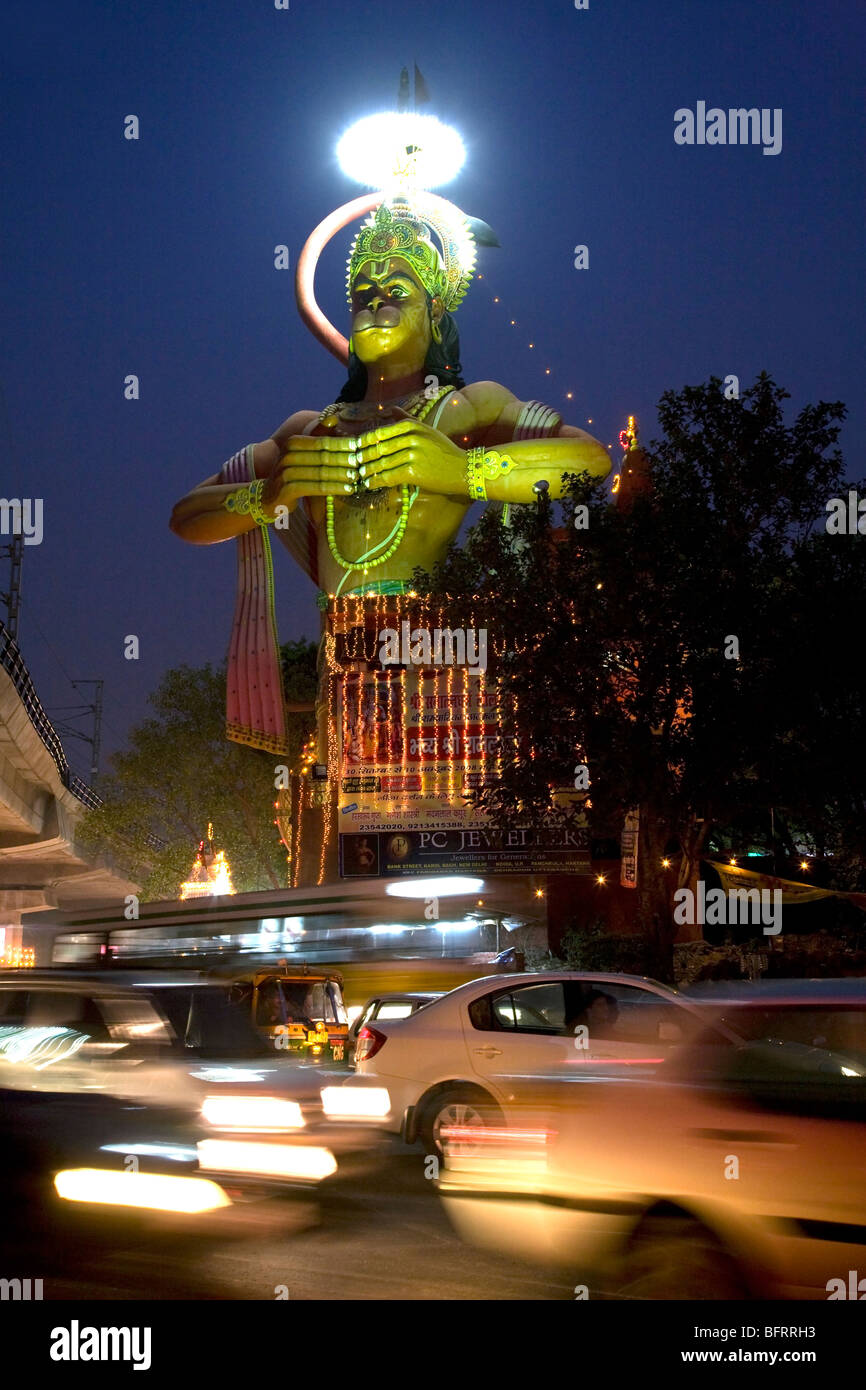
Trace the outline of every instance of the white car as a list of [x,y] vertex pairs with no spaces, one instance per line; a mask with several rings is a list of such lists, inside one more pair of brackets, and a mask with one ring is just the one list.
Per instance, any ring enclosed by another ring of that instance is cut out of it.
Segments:
[[460,1143],[459,1128],[446,1137],[446,1167],[439,1188],[449,1216],[465,1240],[489,1250],[568,1269],[583,1286],[630,1299],[863,1299],[866,1245],[866,980],[819,980],[723,985],[715,990],[721,1013],[708,1012],[706,1032],[676,1050],[648,1081],[636,1075],[585,1085],[553,1080],[527,1093],[522,1125],[478,1133],[471,1149]]
[[543,972],[482,978],[459,987],[405,1019],[365,1025],[358,1034],[355,1062],[358,1076],[376,1078],[391,1096],[389,1128],[411,1143],[420,1138],[429,1153],[441,1153],[440,1129],[452,1125],[477,1126],[506,1124],[518,1097],[534,1077],[651,1074],[666,1058],[671,1047],[695,1035],[703,1025],[703,1009],[676,991],[648,978],[613,973]]

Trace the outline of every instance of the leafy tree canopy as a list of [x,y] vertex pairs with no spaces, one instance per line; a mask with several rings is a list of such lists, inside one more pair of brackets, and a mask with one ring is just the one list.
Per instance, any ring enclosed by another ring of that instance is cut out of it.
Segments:
[[570,786],[578,761],[590,766],[593,833],[618,835],[626,808],[641,805],[642,898],[658,933],[670,940],[670,891],[678,882],[659,870],[667,844],[678,840],[683,850],[678,883],[693,882],[710,831],[747,814],[766,816],[770,807],[832,860],[839,887],[862,885],[866,797],[863,688],[856,617],[866,578],[866,542],[861,536],[827,534],[827,501],[849,495],[837,439],[846,408],[839,402],[804,406],[788,425],[782,411],[789,394],[764,373],[738,400],[726,400],[720,379],[664,394],[658,407],[660,437],[624,464],[648,462],[653,487],[611,506],[607,483],[576,476],[561,506],[542,497],[537,505],[514,509],[510,528],[486,512],[461,551],[454,549],[432,576],[416,575],[418,588],[448,599],[451,625],[487,622],[489,640],[502,654],[495,667],[515,701],[505,714],[505,732],[524,736],[496,783],[473,797],[501,822],[538,820],[550,805],[553,787]]
[[[177,898],[180,884],[188,877],[197,845],[212,820],[218,848],[225,849],[237,891],[253,891],[285,886],[287,861],[273,819],[276,756],[227,741],[225,734],[225,670],[208,665],[201,668],[184,666],[167,671],[149,701],[155,714],[130,731],[127,747],[113,756],[110,773],[100,783],[104,807],[88,813],[78,833],[86,843],[109,848],[142,884],[142,898]],[[316,691],[316,644],[302,639],[281,647],[287,702],[314,702]],[[291,766],[314,724],[313,711],[288,714]]]

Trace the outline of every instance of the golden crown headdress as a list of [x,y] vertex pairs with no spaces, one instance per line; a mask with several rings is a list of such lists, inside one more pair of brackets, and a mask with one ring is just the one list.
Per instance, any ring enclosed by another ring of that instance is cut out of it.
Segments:
[[[410,203],[406,198],[397,196],[379,206],[374,216],[367,219],[357,234],[349,256],[347,278],[347,298],[351,304],[351,286],[362,266],[371,261],[398,255],[407,261],[431,296],[441,297],[447,310],[455,310],[463,300],[472,277],[477,254],[475,240],[468,218],[453,204],[435,194],[418,191]],[[437,237],[439,246],[434,243],[431,233]]]

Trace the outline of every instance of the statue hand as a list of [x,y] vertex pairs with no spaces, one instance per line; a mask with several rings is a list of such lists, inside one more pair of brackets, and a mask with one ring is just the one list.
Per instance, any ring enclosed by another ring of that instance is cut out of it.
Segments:
[[311,496],[340,496],[355,492],[358,481],[358,465],[357,440],[345,437],[296,435],[288,440],[286,451],[276,464],[262,491],[262,502],[265,507],[273,509],[284,504],[291,512],[301,498]]
[[407,416],[396,423],[380,426],[362,435],[357,442],[360,466],[358,471],[363,487],[373,490],[405,484],[417,486],[424,491],[442,494],[465,494],[466,461],[464,452],[443,433]]

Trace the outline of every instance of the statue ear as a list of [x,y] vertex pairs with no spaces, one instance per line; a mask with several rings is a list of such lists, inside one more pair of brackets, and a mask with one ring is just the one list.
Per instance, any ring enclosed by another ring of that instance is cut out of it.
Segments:
[[441,323],[444,312],[444,303],[440,296],[436,296],[431,300],[430,305],[431,334],[433,341],[437,344],[441,344],[442,340]]

